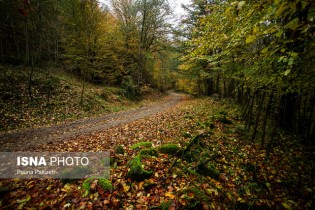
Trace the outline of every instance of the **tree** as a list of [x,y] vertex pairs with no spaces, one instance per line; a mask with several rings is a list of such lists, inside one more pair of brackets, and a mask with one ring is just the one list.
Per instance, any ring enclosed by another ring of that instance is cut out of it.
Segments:
[[[221,96],[235,98],[242,103],[244,116],[248,129],[253,132],[252,138],[256,138],[257,125],[251,126],[254,116],[259,120],[263,121],[261,125],[266,132],[266,126],[278,127],[298,133],[308,140],[314,135],[314,113],[313,109],[314,97],[314,70],[311,66],[314,62],[314,38],[314,4],[310,1],[284,1],[280,0],[275,2],[263,1],[225,1],[207,5],[206,9],[208,13],[198,18],[199,26],[193,26],[191,39],[186,43],[189,47],[184,58],[186,65],[191,65],[200,68],[200,63],[205,64],[202,69],[211,76],[213,72],[217,72],[218,79],[213,81],[218,88],[215,88]],[[270,135],[277,133],[273,131]]]

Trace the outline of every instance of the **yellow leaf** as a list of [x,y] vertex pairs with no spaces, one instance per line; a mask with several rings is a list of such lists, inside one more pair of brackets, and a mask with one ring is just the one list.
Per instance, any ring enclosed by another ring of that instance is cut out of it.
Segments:
[[130,186],[126,185],[124,187],[124,192],[128,192],[130,188]]
[[254,35],[249,35],[251,36],[247,37],[245,43],[246,41],[246,44],[253,42],[256,38],[256,36]]
[[264,54],[268,52],[268,47],[265,48],[260,52]]
[[284,208],[287,209],[291,209],[290,205],[284,202],[282,203],[281,203]]
[[185,206],[187,204],[185,200],[180,198],[179,201],[181,204],[181,205]]
[[255,26],[253,29],[253,34],[257,34],[259,30],[258,27]]
[[144,182],[140,182],[139,185],[140,190],[143,186]]
[[246,187],[245,192],[246,194],[250,196],[251,194],[249,189],[247,188]]
[[165,195],[165,196],[170,198],[171,199],[175,199],[176,196],[170,192],[167,192]]

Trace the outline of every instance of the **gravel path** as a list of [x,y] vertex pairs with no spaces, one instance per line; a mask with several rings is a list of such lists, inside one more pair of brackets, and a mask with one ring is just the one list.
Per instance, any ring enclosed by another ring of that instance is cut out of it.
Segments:
[[52,143],[56,141],[64,141],[75,138],[82,135],[88,135],[93,133],[97,133],[118,125],[125,124],[145,117],[153,115],[157,113],[165,110],[174,106],[178,103],[183,99],[182,95],[170,92],[167,99],[149,106],[147,106],[136,109],[123,112],[115,113],[99,117],[80,120],[65,124],[49,127],[45,127],[36,129],[32,129],[10,133],[0,134],[0,146],[1,144],[0,152],[4,152],[15,151],[23,145],[24,148],[30,148],[42,144],[48,144]]

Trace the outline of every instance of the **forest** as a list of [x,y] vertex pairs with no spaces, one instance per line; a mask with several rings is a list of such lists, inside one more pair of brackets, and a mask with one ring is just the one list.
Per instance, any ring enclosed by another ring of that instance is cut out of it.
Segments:
[[69,209],[231,209],[315,209],[315,187],[313,176],[315,170],[314,151],[315,127],[315,5],[312,0],[260,0],[246,1],[224,0],[191,0],[189,4],[181,5],[186,14],[176,21],[174,8],[171,0],[22,0],[10,1],[0,0],[0,111],[0,152],[25,151],[95,152],[105,150],[110,151],[110,178],[67,180],[46,179],[39,182],[32,179],[0,179],[0,209],[52,209],[56,208]]

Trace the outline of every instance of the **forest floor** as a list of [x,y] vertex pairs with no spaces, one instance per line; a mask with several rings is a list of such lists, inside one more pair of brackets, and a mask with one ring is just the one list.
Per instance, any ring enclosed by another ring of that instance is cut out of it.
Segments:
[[[135,111],[131,111],[126,115],[120,113],[116,115],[116,124],[106,127],[107,118],[89,122],[87,126],[88,135],[76,135],[63,140],[37,145],[12,146],[11,149],[18,149],[22,151],[45,152],[86,152],[109,151],[111,156],[110,181],[112,185],[111,189],[103,189],[99,181],[95,179],[88,192],[84,188],[84,179],[73,180],[69,182],[56,179],[6,179],[0,180],[0,209],[160,209],[164,210],[169,209],[314,209],[315,192],[314,175],[315,169],[314,154],[314,148],[300,145],[296,138],[283,134],[279,134],[268,156],[266,150],[250,140],[243,125],[237,108],[230,102],[219,101],[209,98],[194,99],[173,94],[169,100]],[[128,175],[131,161],[145,149],[134,145],[140,142],[150,142],[151,149],[158,151],[158,155],[148,156],[141,156],[141,167],[148,171],[152,171],[151,176],[139,181],[132,180]],[[175,144],[183,151],[182,155],[166,154],[160,147],[169,143]],[[103,127],[91,126],[100,122]],[[121,146],[123,151],[118,152],[117,146]],[[201,170],[206,168],[210,170]]]
[[88,118],[54,126],[23,130],[15,132],[0,134],[0,146],[1,144],[0,152],[19,151],[31,150],[41,144],[58,144],[61,142],[81,136],[86,136],[103,131],[109,128],[128,123],[157,113],[174,106],[182,100],[186,96],[170,92],[168,96],[157,102],[139,108],[97,117]]

